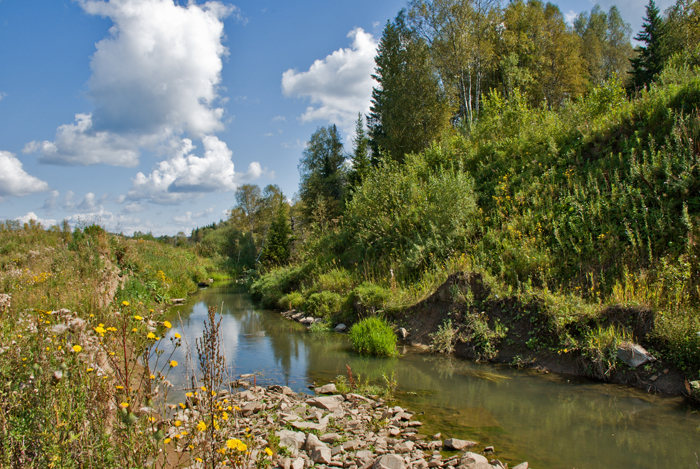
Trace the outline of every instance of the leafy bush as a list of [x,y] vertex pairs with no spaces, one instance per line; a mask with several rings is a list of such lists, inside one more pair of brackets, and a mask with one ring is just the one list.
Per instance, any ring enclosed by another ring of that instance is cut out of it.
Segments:
[[453,326],[452,322],[449,318],[441,324],[436,332],[430,335],[431,340],[430,349],[435,352],[439,353],[450,354],[454,352],[455,345],[460,337],[459,334],[458,328]]
[[370,174],[355,194],[348,207],[347,216],[350,235],[355,250],[363,259],[392,258],[400,260],[406,274],[422,272],[425,268],[445,259],[453,249],[462,249],[467,244],[467,238],[473,231],[476,202],[471,178],[456,166],[436,166],[441,159],[451,159],[450,150],[435,146],[423,154],[407,156],[404,164],[386,160]]
[[330,315],[339,311],[342,303],[342,297],[337,293],[326,291],[312,294],[306,299],[305,306],[305,310],[310,314],[317,317],[329,317]]
[[375,284],[368,282],[364,282],[349,293],[347,300],[353,309],[360,317],[368,315],[372,316],[383,309],[385,305],[389,300],[391,296],[391,291]]
[[284,310],[302,309],[305,303],[305,298],[301,293],[297,292],[292,292],[282,296],[278,301],[278,307]]
[[354,325],[351,329],[349,335],[354,348],[358,353],[370,355],[392,357],[398,355],[396,348],[396,336],[392,328],[384,319],[377,317],[370,317],[362,320]]
[[341,294],[347,293],[352,288],[353,282],[353,277],[347,270],[341,269],[334,269],[318,276],[312,290],[319,292],[325,291],[329,291]]

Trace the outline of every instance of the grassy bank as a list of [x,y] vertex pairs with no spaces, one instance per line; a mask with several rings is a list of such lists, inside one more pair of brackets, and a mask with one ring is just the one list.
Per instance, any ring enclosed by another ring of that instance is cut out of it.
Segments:
[[[403,163],[379,162],[354,192],[337,224],[313,226],[291,265],[270,270],[251,283],[251,291],[266,307],[295,308],[345,324],[377,313],[392,318],[431,295],[455,272],[476,272],[488,285],[489,295],[479,302],[510,299],[511,304],[532,305],[530,321],[540,325],[526,343],[532,351],[574,354],[590,365],[591,374],[605,379],[619,363],[614,356],[617,345],[629,339],[650,347],[659,358],[680,368],[691,381],[700,377],[700,284],[697,240],[700,228],[700,83],[697,70],[680,62],[669,65],[656,84],[629,99],[615,79],[593,89],[585,97],[554,110],[532,107],[516,93],[508,101],[496,94],[486,97],[479,122],[470,134],[450,134],[420,154],[407,156]],[[495,323],[489,312],[467,307],[468,313],[440,327],[436,342],[448,336],[475,349],[483,359],[492,356],[513,324]],[[604,313],[613,307],[650,311],[640,328],[635,315],[612,326]],[[475,291],[453,291],[454,304],[474,304]]]
[[[107,233],[98,226],[88,226],[72,231],[54,226],[47,230],[34,224],[21,226],[15,222],[3,222],[0,229],[0,467],[180,467],[196,458],[211,459],[215,433],[199,431],[201,421],[212,428],[222,409],[198,412],[198,418],[184,425],[171,421],[172,411],[166,405],[169,372],[180,365],[163,354],[162,337],[171,325],[162,314],[172,298],[183,297],[197,289],[197,283],[222,274],[211,261],[197,256],[192,250],[141,239],[131,239]],[[196,402],[214,402],[214,398],[203,396]],[[210,353],[203,363],[218,359]],[[222,384],[209,379],[205,384]],[[214,341],[206,341],[207,351]]]

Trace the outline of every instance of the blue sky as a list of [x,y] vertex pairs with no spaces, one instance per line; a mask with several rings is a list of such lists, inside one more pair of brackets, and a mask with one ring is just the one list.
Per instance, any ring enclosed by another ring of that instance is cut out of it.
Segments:
[[[298,162],[305,143],[318,126],[335,123],[348,136],[358,112],[367,112],[371,93],[374,50],[385,23],[407,4],[404,0],[266,1],[204,2],[163,0],[0,0],[0,219],[38,219],[47,225],[67,218],[72,223],[97,221],[109,230],[131,234],[137,230],[159,234],[174,234],[226,218],[225,212],[233,206],[235,189],[243,183],[278,184],[290,199],[298,189]],[[641,24],[646,1],[630,0],[616,3],[636,34]],[[562,12],[569,18],[593,7],[593,2],[559,1]],[[671,2],[667,0],[656,2],[664,10]],[[614,2],[599,2],[606,11]]]

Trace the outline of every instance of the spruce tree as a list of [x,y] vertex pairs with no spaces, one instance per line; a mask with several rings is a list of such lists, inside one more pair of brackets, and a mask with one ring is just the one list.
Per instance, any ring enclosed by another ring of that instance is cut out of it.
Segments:
[[631,73],[632,77],[631,84],[634,89],[638,89],[651,83],[663,69],[664,64],[668,55],[666,44],[666,26],[658,8],[653,0],[649,0],[649,4],[646,7],[646,14],[641,30],[634,39],[645,44],[636,48],[637,56],[630,59],[632,68]]
[[279,205],[274,219],[269,229],[266,240],[261,253],[260,260],[263,264],[270,265],[281,265],[285,264],[289,261],[291,250],[292,231],[288,220],[286,204],[284,202]]
[[369,147],[369,139],[365,132],[364,118],[361,113],[358,113],[358,118],[356,122],[355,136],[353,140],[353,152],[350,156],[352,163],[352,168],[348,175],[348,184],[350,189],[353,190],[359,186],[369,170],[370,166]]

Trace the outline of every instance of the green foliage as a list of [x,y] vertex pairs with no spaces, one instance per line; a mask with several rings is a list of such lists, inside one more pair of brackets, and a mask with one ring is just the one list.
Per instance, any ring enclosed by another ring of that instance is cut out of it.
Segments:
[[305,297],[299,292],[294,291],[284,295],[278,300],[278,307],[284,310],[303,309],[305,302]]
[[291,243],[292,231],[288,220],[286,203],[282,203],[277,210],[275,218],[271,224],[261,253],[260,260],[263,264],[272,265],[279,265],[286,264],[289,260],[291,253]]
[[347,299],[352,308],[360,318],[368,316],[373,316],[382,311],[391,298],[391,291],[378,285],[368,282],[364,282],[350,292]]
[[[476,358],[489,360],[495,357],[498,351],[497,347],[500,342],[507,334],[508,328],[504,326],[496,319],[493,323],[493,328],[489,327],[489,318],[482,312],[468,315],[465,321],[463,334],[461,340],[469,344]],[[448,335],[450,331],[443,333],[443,335]]]
[[436,332],[430,335],[431,342],[430,347],[431,350],[438,353],[451,354],[454,352],[455,346],[460,337],[459,335],[458,328],[453,326],[451,319],[448,319],[441,324]]
[[304,205],[303,212],[305,219],[309,222],[319,222],[323,219],[331,219],[339,216],[343,208],[346,176],[344,167],[345,157],[343,153],[343,146],[336,125],[321,127],[313,134],[304,151],[298,166],[301,178],[299,191],[300,197]]
[[638,89],[653,82],[663,69],[666,60],[669,54],[669,46],[667,40],[667,27],[654,0],[650,0],[646,7],[646,14],[641,30],[634,39],[645,44],[637,48],[637,56],[631,59],[632,69],[632,84],[633,89]]
[[337,293],[326,291],[322,291],[319,293],[312,293],[306,300],[304,307],[305,311],[315,317],[323,317],[327,318],[340,310],[342,302],[342,297]]
[[437,262],[443,261],[451,251],[463,249],[472,233],[476,206],[471,178],[456,167],[432,167],[431,162],[450,159],[449,151],[436,146],[422,154],[407,156],[405,164],[401,165],[391,161],[385,161],[367,177],[366,181],[356,193],[347,210],[347,226],[355,251],[360,258],[388,258],[399,259],[406,272],[419,272]]
[[449,108],[438,78],[432,69],[429,48],[424,40],[411,32],[405,23],[402,11],[393,22],[387,22],[380,41],[375,60],[377,66],[374,78],[380,85],[373,89],[371,110],[368,120],[372,149],[375,159],[382,153],[396,161],[402,162],[406,154],[419,152],[428,147],[432,141],[439,137],[449,122]]
[[361,354],[380,356],[392,357],[397,355],[396,346],[396,336],[392,328],[386,320],[376,316],[366,318],[353,325],[350,331],[349,336],[352,342],[354,350]]
[[589,361],[589,373],[595,378],[606,380],[616,368],[617,356],[618,347],[624,342],[629,340],[629,335],[622,329],[611,325],[607,327],[598,326],[590,330],[585,333],[580,345],[582,356]]

